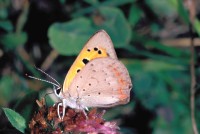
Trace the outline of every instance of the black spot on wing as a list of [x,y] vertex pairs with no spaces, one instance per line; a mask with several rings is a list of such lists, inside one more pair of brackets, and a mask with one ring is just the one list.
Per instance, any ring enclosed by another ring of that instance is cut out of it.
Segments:
[[79,70],[78,68],[77,73],[80,72],[80,68]]
[[98,54],[102,54],[101,49],[100,51],[99,49]]
[[90,61],[89,60],[84,58],[82,61],[85,65],[86,64]]
[[90,49],[87,49],[88,52],[90,52]]
[[97,51],[99,49],[95,47],[94,50]]

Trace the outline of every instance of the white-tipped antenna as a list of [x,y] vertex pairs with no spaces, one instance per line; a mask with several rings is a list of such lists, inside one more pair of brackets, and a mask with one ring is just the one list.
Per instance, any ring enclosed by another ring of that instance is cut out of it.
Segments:
[[41,81],[51,84],[55,86],[60,87],[60,84],[59,83],[57,84],[50,81],[49,81],[42,79],[32,76],[31,76],[27,74],[25,74],[27,77]]
[[35,67],[36,69],[44,74],[50,78],[54,81],[59,85],[60,85],[58,81],[57,81],[51,76],[41,69],[36,67],[35,65]]

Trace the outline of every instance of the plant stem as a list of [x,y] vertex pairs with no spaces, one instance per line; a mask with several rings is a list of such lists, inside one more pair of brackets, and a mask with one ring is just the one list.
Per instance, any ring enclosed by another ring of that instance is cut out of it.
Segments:
[[192,24],[190,24],[191,41],[191,48],[190,46],[191,52],[190,67],[191,81],[190,94],[191,92],[190,98],[191,114],[192,126],[194,134],[198,134],[198,131],[195,118],[195,88],[196,84],[195,69],[195,60],[194,62],[195,57],[194,52],[195,54],[194,45],[194,39],[193,35]]
[[43,63],[41,67],[42,70],[46,70],[51,66],[53,62],[58,56],[59,55],[57,51],[53,50],[52,50],[48,56]]

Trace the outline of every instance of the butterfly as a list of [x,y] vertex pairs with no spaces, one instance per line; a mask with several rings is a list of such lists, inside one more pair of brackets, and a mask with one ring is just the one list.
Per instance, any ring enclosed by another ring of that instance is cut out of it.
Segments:
[[[65,110],[67,106],[76,109],[83,110],[88,110],[89,107],[110,107],[122,104],[128,103],[130,99],[130,91],[132,87],[131,79],[127,70],[123,63],[118,60],[112,41],[108,34],[103,30],[97,32],[90,38],[81,51],[73,64],[69,70],[65,78],[64,83],[62,88],[56,80],[52,78],[57,83],[52,83],[48,81],[45,81],[53,84],[54,94],[63,101],[57,104],[57,109],[58,115],[60,119],[63,119],[65,114]],[[60,113],[60,109],[61,105],[62,107],[62,116]],[[38,79],[44,81],[46,80]]]
[[[69,70],[66,76],[64,81],[63,88],[58,87],[54,86],[54,91],[56,95],[63,101],[58,104],[58,113],[59,117],[63,119],[65,111],[65,107],[68,106],[72,108],[83,110],[88,109],[88,107],[110,107],[121,104],[125,104],[129,102],[130,98],[130,92],[132,85],[131,79],[128,72],[126,68],[118,59],[112,42],[108,34],[104,30],[100,30],[93,35],[88,41],[83,48],[73,64]],[[60,117],[59,110],[60,105],[63,109],[62,117]]]

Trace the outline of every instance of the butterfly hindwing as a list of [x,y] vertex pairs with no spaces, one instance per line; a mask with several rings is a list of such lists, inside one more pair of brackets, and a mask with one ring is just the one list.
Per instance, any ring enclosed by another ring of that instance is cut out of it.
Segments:
[[128,102],[130,97],[130,91],[132,86],[130,77],[126,68],[121,62],[116,59],[113,59],[109,57],[105,57],[107,58],[101,58],[95,59],[90,62],[76,75],[69,88],[69,94],[74,97],[79,99],[80,105],[84,105],[84,107],[107,107],[116,105],[120,104],[124,104]]

